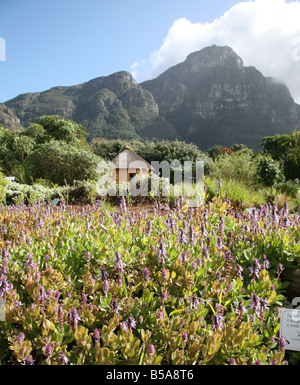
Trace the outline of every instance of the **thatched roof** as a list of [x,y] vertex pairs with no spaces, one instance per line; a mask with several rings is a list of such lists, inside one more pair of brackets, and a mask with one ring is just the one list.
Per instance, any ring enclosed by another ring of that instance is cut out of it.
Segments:
[[117,169],[122,169],[137,168],[149,170],[149,169],[154,170],[154,169],[150,164],[137,154],[129,148],[125,147],[123,151],[121,152],[110,161],[115,165]]

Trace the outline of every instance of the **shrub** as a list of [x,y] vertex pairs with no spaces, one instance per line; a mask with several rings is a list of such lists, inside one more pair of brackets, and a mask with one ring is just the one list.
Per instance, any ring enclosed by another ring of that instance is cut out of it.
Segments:
[[[51,203],[54,198],[59,198],[61,203],[70,204],[77,204],[81,205],[90,204],[95,204],[97,199],[100,198],[97,193],[95,181],[73,181],[72,185],[65,184],[64,186],[57,186],[53,185],[48,187],[44,185],[36,183],[32,185],[22,184],[15,182],[9,182],[6,192],[6,201],[7,205],[24,203],[34,205],[39,200],[40,202]],[[43,179],[42,183],[48,184]]]
[[298,179],[293,180],[295,181],[290,180],[283,182],[279,183],[276,187],[276,190],[281,193],[284,193],[293,198],[297,198],[297,197],[300,193],[300,184]]
[[42,202],[50,203],[52,199],[58,195],[58,189],[48,188],[38,184],[30,185],[22,184],[12,181],[10,181],[7,186],[6,195],[6,202],[8,205],[13,204],[18,204],[22,203],[29,204],[35,204],[38,200]]
[[280,163],[272,158],[271,156],[263,156],[263,155],[258,158],[257,172],[257,176],[260,181],[267,186],[273,186],[283,181],[284,180],[284,176],[282,172],[280,167]]
[[251,152],[247,151],[238,151],[230,154],[226,153],[217,157],[211,169],[210,175],[217,179],[221,178],[223,180],[235,180],[235,181],[247,184],[252,183],[254,177],[256,173],[256,163]]
[[4,203],[5,202],[6,190],[7,185],[7,181],[4,174],[3,174],[0,169],[0,204]]
[[272,158],[282,163],[284,175],[286,179],[294,179],[299,178],[300,172],[300,131],[296,131],[289,135],[276,135],[272,137],[267,137],[263,138],[264,152],[272,156]]
[[28,183],[31,179],[35,180],[39,178],[47,179],[59,185],[63,185],[65,183],[72,184],[74,180],[79,180],[96,179],[97,175],[96,171],[97,165],[101,159],[90,151],[75,147],[64,142],[54,141],[53,141],[39,145],[36,150],[29,155],[25,165],[25,170]]
[[221,181],[221,187],[219,187],[220,182],[216,179],[209,177],[205,177],[206,195],[209,200],[219,195],[223,199],[228,198],[235,208],[245,208],[245,207],[262,205],[269,201],[270,188],[264,187],[250,186],[242,182],[238,182],[230,179],[225,179]]

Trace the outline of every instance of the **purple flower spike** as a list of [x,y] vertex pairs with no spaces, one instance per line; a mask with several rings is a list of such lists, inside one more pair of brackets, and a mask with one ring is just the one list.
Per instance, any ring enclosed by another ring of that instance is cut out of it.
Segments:
[[286,341],[284,337],[281,337],[279,341],[279,349],[281,352],[285,351],[286,345]]
[[249,268],[250,272],[250,277],[252,276],[258,278],[259,278],[259,275],[261,267],[260,263],[259,263],[257,258],[254,258],[252,265],[252,266],[253,267]]
[[187,238],[183,228],[180,228],[178,234],[178,239],[180,244],[183,244],[187,242]]
[[18,343],[22,342],[23,341],[25,337],[24,332],[23,334],[22,332],[18,334],[15,341]]
[[216,245],[217,249],[222,249],[223,247],[222,238],[219,236],[217,236]]
[[96,342],[100,342],[100,337],[101,337],[100,333],[98,329],[94,329],[93,336],[93,337],[95,341]]
[[126,321],[122,321],[120,324],[120,327],[123,332],[127,333],[128,329],[128,326]]
[[186,344],[187,340],[188,340],[188,336],[187,332],[182,332],[182,343],[185,344]]
[[5,295],[9,294],[10,290],[10,285],[7,280],[6,277],[7,276],[2,275],[4,276],[0,276],[0,298],[5,296]]
[[235,267],[236,275],[236,276],[241,278],[242,280],[243,278],[242,274],[243,270],[242,265],[241,267],[238,263]]
[[78,314],[76,308],[75,310],[74,306],[68,314],[68,320],[70,325],[74,325],[76,326],[78,325],[78,321],[81,321],[81,319]]
[[34,269],[35,269],[35,268],[37,264],[36,263],[35,264],[32,256],[29,252],[25,266],[25,269],[28,270],[29,268]]
[[31,356],[26,356],[23,362],[22,361],[22,365],[34,365],[34,361],[35,362]]
[[167,293],[165,292],[161,294],[163,295],[161,296],[163,301],[164,303],[167,298]]
[[162,311],[159,310],[157,313],[157,318],[160,320],[162,320],[164,316]]
[[148,281],[150,276],[150,272],[148,268],[146,266],[143,270],[143,274],[144,280],[147,282]]
[[117,314],[119,314],[119,312],[121,309],[119,305],[118,304],[117,300],[113,298],[111,304],[111,309]]
[[215,315],[213,317],[213,328],[214,330],[217,329],[220,331],[222,331],[223,327],[224,317],[219,313],[215,313]]
[[188,258],[186,253],[187,252],[183,251],[181,256],[179,258],[182,265],[183,265],[188,262]]
[[106,270],[104,266],[102,264],[101,266],[101,270],[99,276],[100,281],[102,281],[108,278],[109,276],[109,275]]
[[106,278],[103,282],[103,291],[105,295],[107,295],[109,288],[109,282]]
[[149,344],[148,350],[150,355],[153,355],[155,353],[155,349],[153,344]]
[[158,259],[159,263],[165,264],[165,260],[167,256],[167,253],[164,245],[161,239],[160,242],[160,243],[158,251]]
[[45,348],[45,354],[47,357],[51,356],[52,352],[52,348],[50,344],[47,344]]
[[68,365],[69,358],[68,360],[67,356],[63,353],[61,353],[60,355],[59,353],[58,360],[58,361],[62,363],[64,365]]
[[135,319],[131,316],[130,315],[126,322],[129,329],[134,329],[136,328],[136,324]]
[[282,264],[280,262],[277,267],[277,271],[276,272],[278,276],[279,277],[282,273],[284,269]]
[[263,255],[263,269],[266,270],[268,269],[270,264],[268,260],[266,255]]
[[167,280],[167,271],[168,270],[164,269],[162,271],[162,276],[163,280]]
[[39,301],[43,302],[44,301],[47,299],[47,295],[45,291],[43,286],[40,286],[39,291],[38,297]]
[[122,271],[120,272],[124,272],[123,264],[122,262],[120,253],[117,251],[115,255],[116,266],[115,266],[117,270]]
[[195,308],[201,305],[200,304],[200,303],[195,293],[192,297],[189,304],[191,305],[193,310],[197,309]]

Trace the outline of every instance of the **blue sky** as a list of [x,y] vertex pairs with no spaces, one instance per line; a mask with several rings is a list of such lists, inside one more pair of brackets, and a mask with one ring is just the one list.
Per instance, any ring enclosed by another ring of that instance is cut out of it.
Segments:
[[[108,75],[121,70],[131,71],[138,81],[156,76],[172,65],[185,59],[187,54],[212,43],[234,46],[247,65],[253,64],[270,75],[285,74],[287,80],[291,75],[291,66],[299,73],[300,65],[300,48],[298,61],[298,46],[300,47],[300,1],[268,0],[259,0],[242,2],[231,0],[110,0],[0,0],[0,36],[6,43],[5,61],[0,61],[0,102],[4,102],[22,93],[42,91],[58,85],[67,86],[81,83],[96,77]],[[283,51],[281,46],[276,46],[274,39],[286,47],[285,56],[276,67],[272,54]],[[282,14],[286,11],[285,21],[279,27],[275,17],[282,19]],[[293,10],[286,6],[290,3],[296,4]],[[254,52],[251,38],[258,47]],[[260,21],[260,15],[270,22]],[[295,14],[295,18],[290,22],[289,18]],[[274,36],[274,27],[277,31],[278,36]],[[268,46],[272,52],[268,57]],[[261,29],[260,36],[254,36]],[[271,4],[277,3],[277,8]]]

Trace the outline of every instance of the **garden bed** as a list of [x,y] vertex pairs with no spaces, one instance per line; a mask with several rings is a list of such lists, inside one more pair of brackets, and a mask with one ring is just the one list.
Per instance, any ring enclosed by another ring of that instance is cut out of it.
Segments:
[[285,351],[285,342],[279,335],[281,307],[287,305],[286,286],[280,279],[287,256],[297,255],[300,232],[300,216],[289,214],[286,208],[280,210],[269,204],[256,209],[251,213],[235,211],[228,201],[217,197],[200,208],[189,208],[186,201],[178,198],[171,209],[165,204],[154,206],[154,210],[129,210],[123,200],[118,210],[110,213],[102,210],[100,205],[68,209],[62,205],[54,208],[49,205],[29,206],[22,205],[0,208],[0,246],[2,253],[0,264],[0,297],[5,303],[5,321],[0,322],[0,364],[33,364],[37,365],[68,364],[124,364],[199,365],[210,364],[279,365],[286,364],[290,358]]

